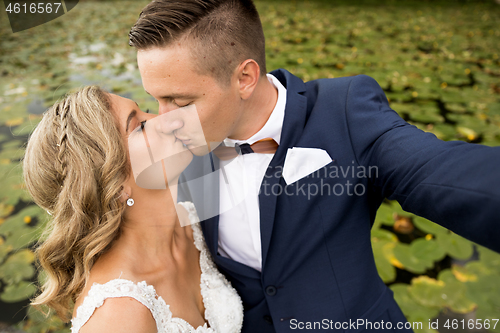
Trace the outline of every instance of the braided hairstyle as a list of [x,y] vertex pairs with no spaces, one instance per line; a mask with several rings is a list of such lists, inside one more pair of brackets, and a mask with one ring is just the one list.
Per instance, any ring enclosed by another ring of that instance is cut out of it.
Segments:
[[41,121],[30,137],[23,162],[23,173],[26,186],[36,203],[52,215],[44,236],[39,242],[36,252],[39,263],[46,273],[47,279],[41,289],[41,293],[33,300],[32,305],[47,305],[55,310],[63,320],[69,319],[70,307],[84,287],[94,262],[106,250],[119,235],[120,225],[125,207],[119,198],[123,184],[130,173],[130,164],[124,142],[111,108],[109,95],[98,87],[89,86],[67,96],[45,112]]

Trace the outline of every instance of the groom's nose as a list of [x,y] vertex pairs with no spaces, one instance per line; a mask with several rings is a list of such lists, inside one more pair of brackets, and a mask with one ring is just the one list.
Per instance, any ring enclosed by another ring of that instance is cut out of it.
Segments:
[[180,108],[174,107],[166,103],[163,104],[160,104],[159,111],[160,119],[161,117],[160,124],[160,128],[161,132],[166,133],[164,134],[172,133],[177,130],[184,126],[184,120],[180,117],[179,113],[169,113],[169,112]]
[[164,119],[166,120],[160,122],[159,125],[160,125],[159,129],[162,133],[169,134],[174,134],[175,136],[175,131],[183,127],[184,126],[184,122],[180,119],[169,119],[171,120]]
[[161,102],[160,101],[159,108],[159,115],[163,115],[169,112],[180,108],[177,106],[171,103]]

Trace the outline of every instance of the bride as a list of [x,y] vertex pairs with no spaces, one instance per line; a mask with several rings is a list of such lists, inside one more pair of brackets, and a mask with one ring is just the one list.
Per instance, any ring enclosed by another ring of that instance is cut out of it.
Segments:
[[[141,111],[135,102],[106,92],[92,85],[68,96],[48,110],[30,138],[23,163],[25,183],[35,202],[52,215],[46,237],[37,250],[38,259],[47,276],[40,295],[33,301],[33,305],[47,305],[57,311],[60,317],[69,319],[72,310],[72,333],[103,332],[239,332],[242,324],[243,310],[240,298],[222,274],[218,272],[206,247],[193,203],[187,202],[176,204],[175,186],[160,191],[138,187],[132,175],[126,137],[156,116]],[[169,149],[178,156],[177,170],[168,179],[169,184],[176,183],[180,174],[192,159],[192,154],[170,132],[167,136]]]

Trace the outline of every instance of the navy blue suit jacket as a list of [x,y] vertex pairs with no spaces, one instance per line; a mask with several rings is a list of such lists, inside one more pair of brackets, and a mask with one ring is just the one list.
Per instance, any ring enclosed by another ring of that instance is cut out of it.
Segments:
[[[287,89],[287,101],[280,145],[268,168],[259,195],[262,250],[262,273],[217,254],[218,234],[218,217],[207,219],[202,225],[207,244],[219,269],[225,274],[242,298],[245,310],[243,332],[290,332],[301,323],[314,322],[342,325],[345,332],[363,331],[367,326],[353,326],[352,322],[361,319],[372,322],[391,321],[396,328],[397,322],[407,322],[392,295],[377,273],[371,246],[370,231],[378,208],[384,198],[397,200],[405,210],[427,218],[471,240],[500,252],[500,168],[500,146],[495,148],[455,141],[445,142],[408,124],[389,107],[386,96],[376,81],[365,75],[341,78],[317,80],[305,83],[285,70],[278,70],[271,73],[279,79]],[[281,174],[287,150],[292,147],[322,148],[335,160],[313,175],[287,185]],[[194,193],[185,188],[180,195],[197,203],[206,193]],[[218,165],[211,153],[204,166],[209,169]],[[183,177],[188,179],[201,171],[188,169]]]

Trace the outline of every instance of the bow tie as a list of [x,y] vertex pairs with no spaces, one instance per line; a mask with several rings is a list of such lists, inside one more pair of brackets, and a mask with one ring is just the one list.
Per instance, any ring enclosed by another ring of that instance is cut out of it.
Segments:
[[245,143],[241,144],[237,144],[233,147],[229,147],[221,145],[216,148],[213,152],[219,159],[223,160],[227,160],[232,159],[236,157],[240,154],[256,153],[269,154],[274,154],[279,146],[272,138],[266,138],[256,142],[252,144]]

